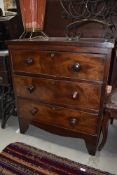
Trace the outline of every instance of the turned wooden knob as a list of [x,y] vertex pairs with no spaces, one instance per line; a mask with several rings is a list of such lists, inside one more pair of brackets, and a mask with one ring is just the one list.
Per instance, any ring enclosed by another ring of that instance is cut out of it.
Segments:
[[73,92],[72,98],[75,99],[77,99],[79,94],[76,90],[75,92]]
[[74,72],[78,72],[80,69],[80,63],[76,62],[78,63],[74,63],[76,64],[72,65],[72,69]]
[[51,56],[52,59],[55,55],[55,53],[53,51],[50,56]]
[[38,110],[37,108],[33,108],[31,111],[31,113],[33,116],[37,114]]
[[79,119],[72,117],[74,118],[70,118],[69,121],[70,125],[74,125],[73,126],[77,124],[78,120]]
[[28,58],[24,60],[25,64],[30,65],[34,64],[33,63],[33,59],[32,58]]
[[34,91],[35,87],[32,85],[27,86],[26,89],[30,92],[28,93],[32,93]]

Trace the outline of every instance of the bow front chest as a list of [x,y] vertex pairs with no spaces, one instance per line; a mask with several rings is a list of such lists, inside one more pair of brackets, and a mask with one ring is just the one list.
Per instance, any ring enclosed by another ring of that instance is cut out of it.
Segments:
[[24,133],[28,128],[29,124],[32,124],[51,132],[61,135],[73,137],[79,137],[84,139],[89,153],[91,154],[95,154],[97,148],[100,132],[102,125],[102,117],[103,106],[106,96],[106,88],[108,81],[112,49],[114,45],[113,42],[105,42],[102,40],[90,40],[70,41],[65,38],[51,38],[47,40],[26,40],[28,39],[10,41],[8,45],[9,45],[12,73],[13,84],[15,92],[20,128],[21,133]]

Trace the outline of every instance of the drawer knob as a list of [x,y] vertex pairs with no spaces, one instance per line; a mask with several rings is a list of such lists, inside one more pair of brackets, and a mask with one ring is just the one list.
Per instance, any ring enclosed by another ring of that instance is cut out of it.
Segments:
[[31,111],[31,113],[33,116],[37,114],[38,110],[38,109],[34,107]]
[[72,69],[74,72],[78,72],[80,69],[80,63],[74,63],[76,64],[72,65]]
[[31,58],[27,58],[27,60],[26,58],[24,62],[26,63],[24,64],[31,65],[33,64],[33,59]]
[[35,87],[32,85],[27,86],[26,89],[30,92],[28,93],[32,93],[34,91]]
[[73,99],[77,99],[79,94],[76,90],[74,93],[73,91],[73,96],[72,97]]
[[52,59],[55,55],[54,51],[53,53],[50,54],[52,55],[50,55]]
[[69,121],[70,125],[74,126],[75,125],[77,124],[78,120],[77,118],[70,118]]

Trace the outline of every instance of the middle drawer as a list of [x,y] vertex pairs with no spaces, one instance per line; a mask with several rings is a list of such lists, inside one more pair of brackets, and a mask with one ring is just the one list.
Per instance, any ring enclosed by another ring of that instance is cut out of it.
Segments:
[[66,81],[49,79],[33,77],[23,76],[18,76],[16,75],[12,78],[14,78],[14,84],[17,97],[18,96],[33,99],[41,101],[48,103],[54,104],[61,105],[71,106],[75,108],[80,107],[84,109],[84,108],[88,108],[96,110],[99,110],[101,93],[101,86],[97,84],[86,83],[76,82]]

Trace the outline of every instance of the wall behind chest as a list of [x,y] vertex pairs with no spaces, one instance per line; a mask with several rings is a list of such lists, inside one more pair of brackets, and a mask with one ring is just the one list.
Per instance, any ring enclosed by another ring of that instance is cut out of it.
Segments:
[[[66,18],[63,12],[63,9],[61,5],[59,0],[47,0],[46,12],[45,23],[45,33],[47,33],[47,35],[51,37],[52,36],[54,37],[65,36],[65,31],[66,25],[73,21],[69,18]],[[87,38],[92,38],[90,37],[99,38],[105,37],[104,36],[105,29],[104,26],[98,23],[87,23],[89,24],[81,25],[80,24],[80,29],[79,27],[78,32],[80,32],[84,35],[81,37]],[[117,17],[115,15],[114,17],[114,22],[116,26]]]

